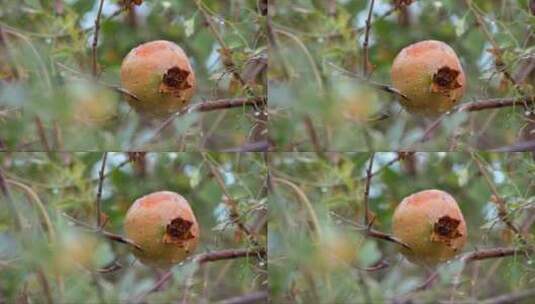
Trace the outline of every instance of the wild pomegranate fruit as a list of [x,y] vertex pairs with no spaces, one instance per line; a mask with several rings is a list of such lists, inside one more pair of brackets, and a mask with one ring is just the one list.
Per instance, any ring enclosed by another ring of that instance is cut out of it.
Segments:
[[121,81],[124,88],[136,96],[139,100],[132,98],[127,98],[128,102],[137,112],[149,117],[163,117],[178,111],[188,104],[194,93],[196,85],[195,76],[189,61],[184,51],[173,42],[162,40],[143,43],[130,51],[124,59],[121,66]]
[[411,250],[403,248],[402,253],[408,260],[416,264],[431,266],[448,260],[455,256],[465,244],[467,236],[466,223],[455,199],[446,192],[438,190],[426,190],[411,195],[405,198],[397,207],[393,216],[393,235],[398,238],[409,246]]
[[142,250],[134,250],[133,252],[142,263],[152,266],[163,268],[169,267],[183,260],[194,251],[197,245],[199,237],[199,229],[197,221],[189,204],[186,199],[176,193],[167,191],[159,191],[147,195],[137,199],[129,209],[126,215],[124,226],[127,237],[140,246]]
[[401,105],[408,111],[415,114],[432,117],[437,116],[450,110],[462,97],[464,93],[466,84],[465,76],[459,60],[453,49],[443,42],[432,40],[428,40],[415,43],[404,48],[396,57],[392,66],[391,72],[392,82],[394,87],[407,97],[407,99],[400,98]]

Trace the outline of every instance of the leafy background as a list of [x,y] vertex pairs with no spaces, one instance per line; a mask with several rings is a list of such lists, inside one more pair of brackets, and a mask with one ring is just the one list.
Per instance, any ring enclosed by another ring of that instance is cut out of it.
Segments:
[[[253,138],[252,129],[258,128],[258,111],[245,107],[205,113],[193,113],[177,118],[164,135],[155,140],[150,140],[161,121],[143,121],[127,104],[122,96],[108,86],[120,86],[119,71],[123,57],[134,47],[144,42],[163,39],[173,41],[182,47],[190,59],[197,78],[198,88],[192,103],[247,96],[242,87],[234,81],[223,64],[219,51],[222,47],[210,30],[195,1],[125,1],[125,3],[140,2],[140,6],[130,4],[130,10],[121,10],[125,5],[118,1],[104,1],[97,53],[100,75],[99,84],[90,83],[92,66],[91,47],[99,1],[71,0],[67,1],[10,0],[2,2],[0,9],[0,24],[2,31],[0,42],[0,137],[8,150],[46,150],[35,119],[41,120],[49,149],[77,151],[88,150],[115,150],[188,151],[200,148],[213,149],[230,149],[258,139]],[[208,14],[227,48],[232,49],[232,59],[238,72],[258,96],[265,96],[266,89],[264,73],[245,75],[251,67],[266,64],[264,18],[255,1],[219,1],[205,0],[199,2],[204,11]],[[87,117],[97,118],[88,122]]]
[[[155,292],[147,293],[163,275],[164,271],[147,267],[137,261],[126,245],[100,237],[90,229],[73,225],[71,217],[92,227],[96,226],[95,207],[102,153],[68,153],[48,155],[44,153],[0,153],[1,172],[5,179],[5,185],[11,195],[15,211],[11,211],[4,194],[0,200],[0,303],[47,303],[47,295],[55,303],[167,303],[180,300],[189,303],[209,303],[254,292],[263,292],[267,287],[267,261],[262,258],[251,257],[210,262],[199,266],[190,259],[172,268],[172,279]],[[265,181],[266,171],[263,156],[259,154],[146,153],[142,154],[108,153],[102,192],[102,217],[107,218],[106,231],[123,235],[123,221],[127,210],[136,198],[155,191],[166,190],[178,192],[188,200],[199,222],[201,233],[199,245],[194,254],[215,252],[226,249],[249,249],[257,246],[236,229],[222,190],[214,178],[212,167],[219,173],[229,194],[237,203],[239,219],[256,235],[258,246],[263,247],[266,241],[266,207]],[[17,230],[14,225],[14,213],[22,219],[22,230]],[[50,223],[45,222],[43,214],[48,216]],[[49,234],[56,234],[54,239],[49,238]]]
[[[295,1],[279,0],[270,9],[272,20],[269,30],[272,34],[269,73],[270,134],[280,151],[390,151],[408,149],[416,151],[436,151],[478,149],[490,149],[506,146],[532,138],[524,133],[532,129],[533,115],[517,107],[458,114],[447,117],[431,135],[431,139],[424,143],[419,143],[425,129],[436,119],[426,119],[409,114],[402,109],[392,95],[368,86],[362,79],[347,76],[340,70],[346,70],[362,78],[364,50],[365,23],[371,1],[356,0],[332,1],[299,0]],[[467,91],[461,102],[468,102],[493,98],[521,96],[496,68],[492,44],[476,21],[476,14],[481,17],[501,51],[504,69],[510,73],[526,95],[534,95],[534,63],[535,41],[533,35],[535,20],[528,7],[528,0],[478,1],[449,0],[437,1],[393,1],[377,0],[374,7],[369,42],[369,58],[372,81],[387,85],[391,83],[390,71],[393,60],[401,49],[418,41],[431,39],[444,41],[457,52],[467,76]],[[396,10],[395,3],[410,3]],[[317,139],[315,144],[312,133]]]
[[[486,298],[529,290],[532,294],[535,280],[534,256],[530,254],[484,260],[467,264],[463,272],[460,257],[438,267],[438,278],[429,287],[416,290],[433,271],[410,263],[398,253],[397,245],[380,239],[363,237],[364,221],[364,191],[370,153],[329,153],[321,157],[312,153],[278,153],[271,158],[274,191],[270,194],[269,247],[269,281],[273,301],[279,303],[427,303],[435,302],[473,303]],[[489,185],[479,169],[478,162],[484,168],[500,196],[505,200],[508,217],[524,234],[530,247],[534,242],[535,172],[535,163],[530,153],[473,153],[420,153],[400,155],[393,153],[376,153],[372,171],[376,173],[371,180],[369,196],[370,211],[375,218],[373,228],[390,234],[393,211],[405,196],[426,189],[439,189],[449,192],[458,202],[467,224],[468,240],[461,254],[472,251],[498,247],[522,247],[520,241],[499,219],[497,206],[492,200]]]

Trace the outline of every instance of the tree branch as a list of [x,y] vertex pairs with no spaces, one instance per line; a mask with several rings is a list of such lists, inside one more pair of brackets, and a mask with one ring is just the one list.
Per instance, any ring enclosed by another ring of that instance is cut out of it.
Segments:
[[501,108],[514,106],[519,105],[524,105],[535,104],[535,96],[525,96],[527,97],[511,98],[497,98],[493,99],[481,100],[473,102],[461,104],[457,106],[448,112],[442,115],[432,123],[429,126],[424,132],[424,133],[418,142],[422,143],[430,139],[430,135],[440,124],[445,118],[456,113],[463,112],[472,112],[484,110]]
[[363,45],[364,56],[363,57],[363,74],[366,79],[369,75],[368,70],[369,58],[368,60],[369,54],[368,46],[369,40],[369,34],[371,27],[371,22],[373,9],[375,1],[371,0],[370,3],[370,7],[368,12],[367,21],[366,19],[365,35]]
[[263,97],[259,98],[239,98],[223,99],[211,101],[207,101],[191,105],[176,113],[175,113],[165,120],[158,128],[152,136],[150,142],[156,140],[161,133],[177,118],[189,113],[196,112],[207,112],[226,109],[250,106],[258,107],[261,105],[266,104],[266,99]]
[[92,50],[92,73],[95,78],[97,78],[97,47],[99,34],[100,26],[100,19],[101,17],[104,0],[100,0],[97,15],[95,19],[94,24],[95,30],[93,35]]
[[507,107],[519,105],[524,105],[535,104],[535,96],[524,96],[526,97],[512,98],[499,98],[484,100],[461,104],[458,108],[452,111],[453,113],[462,112],[470,112]]
[[101,217],[102,219],[101,210],[101,201],[102,189],[104,178],[104,173],[107,157],[107,152],[104,152],[102,159],[101,167],[99,173],[99,179],[97,192],[96,203],[95,201],[96,207],[97,227],[98,231],[102,229],[102,222]]
[[494,248],[482,250],[478,250],[464,254],[461,258],[461,262],[462,261],[466,263],[482,260],[494,258],[499,258],[504,257],[513,256],[520,253],[526,252],[528,250],[523,250],[513,247],[497,247],[499,248]]
[[209,262],[239,258],[246,257],[255,257],[266,258],[266,252],[265,248],[258,248],[254,249],[228,249],[200,254],[194,257],[192,260],[200,264],[203,264]]
[[372,153],[370,158],[368,167],[366,173],[366,179],[364,197],[364,222],[367,227],[371,228],[371,225],[373,221],[370,221],[369,214],[369,191],[371,182],[372,174],[372,170],[375,153]]

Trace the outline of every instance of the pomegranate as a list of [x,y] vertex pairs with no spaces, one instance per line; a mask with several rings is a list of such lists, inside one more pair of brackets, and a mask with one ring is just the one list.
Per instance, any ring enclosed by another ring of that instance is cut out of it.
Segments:
[[195,250],[199,239],[199,226],[192,210],[187,200],[180,195],[176,193],[168,191],[159,191],[147,195],[137,199],[129,209],[126,215],[124,225],[126,236],[140,246],[142,250],[135,250],[133,251],[137,258],[144,264],[160,268],[166,268],[182,261]]
[[138,98],[127,97],[127,101],[136,111],[145,116],[152,117],[164,117],[180,110],[188,104],[195,92],[196,82],[194,73],[188,58],[183,50],[173,42],[162,40],[158,40],[142,44],[130,51],[124,59],[121,66],[121,81],[123,87]]
[[403,199],[401,203],[396,207],[393,217],[393,235],[408,245],[411,249],[402,248],[402,254],[410,261],[417,264],[432,266],[450,259],[456,255],[462,248],[466,242],[467,234],[466,224],[460,209],[454,198],[449,194],[443,191],[437,190],[425,190],[411,195]]
[[412,44],[401,50],[394,60],[391,71],[392,82],[394,87],[407,97],[407,99],[400,98],[401,105],[409,112],[428,117],[437,116],[450,110],[463,96],[466,84],[465,74],[458,58],[453,49],[442,41],[428,40]]

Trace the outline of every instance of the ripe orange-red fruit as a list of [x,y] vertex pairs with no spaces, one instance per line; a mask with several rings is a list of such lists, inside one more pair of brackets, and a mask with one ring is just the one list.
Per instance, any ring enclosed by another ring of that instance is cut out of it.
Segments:
[[463,96],[466,84],[465,74],[454,50],[445,43],[433,40],[428,40],[412,44],[401,50],[394,60],[391,71],[392,85],[408,98],[400,98],[400,102],[407,111],[416,114],[433,117],[449,111]]
[[138,112],[149,117],[164,117],[180,110],[188,104],[195,92],[196,82],[194,73],[189,60],[182,48],[170,41],[160,40],[142,44],[130,51],[124,59],[121,66],[121,81],[123,87],[139,99],[127,98],[128,102]]
[[393,217],[393,235],[408,245],[411,249],[402,248],[402,254],[410,261],[416,264],[431,266],[448,260],[454,257],[462,248],[466,242],[467,234],[466,224],[460,209],[454,198],[446,192],[438,190],[425,190],[411,195],[405,198],[396,208]]
[[168,191],[159,191],[147,195],[137,199],[127,212],[124,225],[126,236],[140,246],[142,250],[135,250],[133,251],[137,258],[143,263],[148,265],[162,268],[169,267],[183,260],[194,251],[198,243],[199,237],[199,227],[194,214],[187,200],[180,195],[176,193]]

